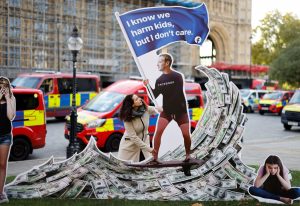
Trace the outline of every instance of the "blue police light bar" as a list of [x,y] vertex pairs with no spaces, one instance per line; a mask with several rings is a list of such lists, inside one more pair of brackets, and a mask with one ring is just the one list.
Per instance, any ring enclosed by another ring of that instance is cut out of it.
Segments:
[[189,0],[161,0],[161,4],[162,3],[168,4],[181,6],[188,7],[195,7],[201,5],[201,3],[194,2]]

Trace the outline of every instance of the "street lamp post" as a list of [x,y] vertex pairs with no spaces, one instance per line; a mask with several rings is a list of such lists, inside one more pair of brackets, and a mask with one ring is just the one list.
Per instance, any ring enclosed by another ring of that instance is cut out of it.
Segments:
[[80,151],[80,147],[79,143],[77,139],[77,118],[76,97],[76,93],[77,85],[76,74],[76,70],[77,56],[79,52],[83,45],[83,41],[82,40],[79,36],[78,30],[76,26],[74,26],[71,36],[68,40],[68,47],[71,52],[72,52],[73,74],[72,89],[73,87],[72,100],[72,106],[71,117],[70,121],[71,121],[70,135],[69,140],[69,144],[67,147],[67,158],[71,157],[75,153]]

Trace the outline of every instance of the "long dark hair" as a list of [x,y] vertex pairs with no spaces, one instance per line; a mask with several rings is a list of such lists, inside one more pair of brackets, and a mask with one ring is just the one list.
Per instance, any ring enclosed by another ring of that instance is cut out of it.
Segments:
[[[132,105],[134,104],[133,98],[132,100],[134,94],[130,94],[125,97],[121,106],[119,115],[119,119],[123,121],[128,121],[126,122],[132,121],[132,119],[136,116],[133,113],[133,109]],[[142,100],[143,105],[140,108],[144,107],[144,109],[148,110],[148,107],[144,101]]]
[[132,106],[134,102],[132,98],[133,96],[133,94],[130,94],[125,97],[121,106],[119,116],[120,120],[125,121],[131,121],[133,117],[132,112]]
[[263,173],[264,176],[266,173],[266,164],[277,164],[279,166],[280,170],[280,176],[283,177],[283,166],[282,162],[278,156],[274,155],[270,155],[265,161]]

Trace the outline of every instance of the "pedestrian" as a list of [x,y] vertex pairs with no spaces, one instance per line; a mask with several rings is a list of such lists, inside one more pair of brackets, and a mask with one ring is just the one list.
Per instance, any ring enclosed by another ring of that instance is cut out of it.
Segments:
[[[158,121],[157,126],[154,137],[154,148],[157,153],[156,153],[154,157],[154,161],[158,161],[158,154],[161,142],[161,138],[164,131],[168,124],[173,120],[177,123],[182,133],[184,139],[184,143],[185,147],[186,157],[184,161],[188,161],[190,158],[190,149],[191,145],[190,128],[190,123],[188,114],[187,103],[185,95],[184,82],[184,78],[183,74],[176,71],[171,68],[173,60],[171,54],[164,53],[159,55],[157,66],[162,73],[160,77],[155,81],[155,87],[152,91],[155,99],[162,93],[163,99],[163,107],[159,109],[160,115]],[[148,79],[144,80],[144,85],[150,84],[149,83]]]
[[249,188],[249,192],[251,195],[267,199],[271,199],[275,200],[280,201],[287,204],[292,204],[294,199],[300,198],[300,188],[292,188],[288,175],[289,171],[283,164],[279,157],[274,155],[270,155],[265,161],[264,165],[259,168],[257,176],[254,182],[254,186]]
[[12,93],[11,88],[10,81],[6,78],[1,76],[0,79],[0,203],[7,202],[8,202],[8,199],[4,191],[4,188],[6,176],[7,165],[9,154],[10,148],[12,144],[12,123],[11,123],[15,116],[16,112],[16,105],[15,98]]
[[124,123],[125,131],[120,143],[118,154],[118,158],[125,160],[131,160],[137,162],[149,157],[151,157],[151,152],[153,156],[157,152],[152,148],[150,146],[150,139],[148,134],[148,130],[150,115],[156,114],[155,108],[146,104],[141,98],[134,94],[130,94],[132,95],[127,95],[123,101],[120,111],[119,117]]

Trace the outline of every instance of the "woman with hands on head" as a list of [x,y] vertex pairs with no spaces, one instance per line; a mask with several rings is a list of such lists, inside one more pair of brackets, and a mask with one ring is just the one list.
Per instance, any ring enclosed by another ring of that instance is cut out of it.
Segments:
[[6,176],[6,171],[10,148],[12,144],[12,125],[11,123],[15,116],[16,112],[16,104],[15,99],[12,93],[10,83],[8,79],[4,77],[0,77],[0,203],[7,202],[8,202],[8,198],[4,192],[4,188]]
[[283,165],[279,157],[274,155],[270,155],[265,161],[265,164],[259,168],[257,176],[254,182],[254,186],[249,188],[249,192],[251,195],[256,196],[263,198],[277,200],[283,202],[287,204],[292,204],[294,199],[300,198],[300,188],[291,188],[291,185],[288,174],[289,174],[289,170]]
[[141,98],[134,94],[130,94],[132,95],[127,95],[123,101],[120,111],[120,115],[119,116],[120,120],[124,121],[125,131],[120,143],[118,154],[118,158],[125,160],[131,160],[135,162],[141,161],[145,158],[147,158],[156,154],[156,151],[150,147],[150,139],[148,134],[148,130],[150,115],[153,115],[157,113],[154,107],[147,105]]

